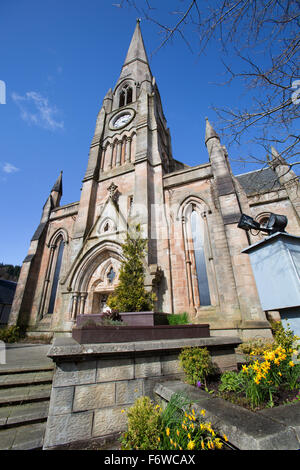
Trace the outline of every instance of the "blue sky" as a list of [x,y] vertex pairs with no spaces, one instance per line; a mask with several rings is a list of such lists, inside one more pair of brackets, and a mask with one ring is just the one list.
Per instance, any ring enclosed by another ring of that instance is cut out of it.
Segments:
[[[63,192],[61,205],[79,201],[81,182],[86,169],[90,143],[93,136],[97,115],[107,90],[114,87],[120,73],[135,26],[137,14],[133,9],[118,8],[109,0],[1,0],[0,11],[0,79],[6,83],[6,104],[0,104],[0,209],[1,219],[0,242],[0,263],[21,264],[27,253],[31,237],[39,223],[42,208],[59,173],[63,169]],[[204,55],[199,58],[196,53],[191,53],[179,37],[151,56],[162,40],[159,30],[152,24],[142,20],[141,27],[152,72],[156,78],[162,100],[164,111],[171,133],[174,158],[190,165],[197,165],[208,161],[208,155],[204,144],[205,116],[217,126],[217,117],[210,107],[214,105],[237,107],[246,97],[242,88],[235,86],[219,86],[225,78],[217,43],[212,43]],[[255,165],[245,166],[233,163],[235,174],[255,169]],[[163,4],[163,15],[167,15],[173,0],[165,0]],[[237,148],[230,151],[233,161],[239,157],[241,150]],[[250,149],[243,147],[243,152],[247,153]],[[196,47],[191,38],[191,45]]]

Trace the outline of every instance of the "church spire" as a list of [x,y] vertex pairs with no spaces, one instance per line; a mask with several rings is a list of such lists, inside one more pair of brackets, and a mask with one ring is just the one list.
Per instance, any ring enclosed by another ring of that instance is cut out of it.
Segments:
[[148,62],[147,54],[145,48],[141,31],[140,26],[140,21],[138,18],[135,30],[133,35],[131,41],[123,66],[124,67],[130,63],[137,60],[145,63],[149,65]]

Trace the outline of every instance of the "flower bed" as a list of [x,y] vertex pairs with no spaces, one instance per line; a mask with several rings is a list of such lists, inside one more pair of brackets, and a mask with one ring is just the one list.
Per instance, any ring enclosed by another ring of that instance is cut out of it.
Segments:
[[128,421],[127,430],[121,437],[121,450],[175,450],[179,451],[188,450],[218,450],[224,448],[228,440],[225,434],[218,435],[216,430],[212,428],[211,422],[205,421],[205,411],[204,409],[197,413],[190,405],[186,398],[178,394],[174,394],[164,410],[157,404],[156,406],[147,396],[143,396],[136,400],[135,404],[127,412]]
[[179,358],[185,374],[186,382],[204,389],[210,393],[216,393],[223,398],[235,403],[254,410],[299,400],[300,378],[300,364],[297,358],[299,346],[295,343],[298,339],[288,327],[285,331],[281,324],[276,324],[274,328],[274,342],[251,350],[246,357],[246,362],[241,366],[241,370],[224,372],[216,380],[216,371],[208,352],[205,348],[185,348],[181,353]]

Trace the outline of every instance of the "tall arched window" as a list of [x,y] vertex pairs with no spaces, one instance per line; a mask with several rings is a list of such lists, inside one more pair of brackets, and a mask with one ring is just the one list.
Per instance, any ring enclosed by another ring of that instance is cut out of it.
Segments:
[[194,253],[197,276],[198,285],[200,301],[200,305],[205,306],[211,305],[210,292],[209,288],[208,279],[205,256],[204,249],[204,242],[203,237],[200,231],[200,217],[197,211],[193,208],[190,218]]
[[186,277],[189,303],[191,308],[194,308],[196,312],[203,307],[217,305],[218,301],[217,295],[215,274],[213,260],[207,215],[210,212],[204,202],[193,197],[189,197],[184,203],[181,209],[182,230],[184,245],[186,273]]
[[132,102],[133,98],[133,91],[131,87],[127,84],[126,83],[122,89],[119,96],[119,107],[125,106]]
[[57,293],[58,283],[61,267],[63,255],[64,247],[64,242],[62,237],[61,237],[57,240],[56,245],[56,250],[58,250],[56,260],[55,267],[53,275],[51,290],[49,304],[47,313],[52,314],[54,311],[55,302]]

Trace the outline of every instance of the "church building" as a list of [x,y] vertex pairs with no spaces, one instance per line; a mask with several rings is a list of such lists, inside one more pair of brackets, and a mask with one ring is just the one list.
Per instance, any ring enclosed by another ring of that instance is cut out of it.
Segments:
[[248,255],[240,252],[248,246],[258,241],[262,235],[256,236],[237,227],[241,214],[245,213],[264,224],[271,213],[286,215],[288,219],[287,233],[300,236],[300,192],[292,171],[287,171],[287,164],[273,147],[268,168],[234,176],[231,169],[226,149],[208,120],[203,121],[204,140],[208,154],[207,163],[191,167],[173,158],[170,134],[164,114],[157,83],[151,72],[138,21],[119,77],[113,89],[108,90],[97,118],[95,131],[90,147],[87,169],[83,179],[80,201],[61,206],[62,188],[62,173],[58,177],[43,207],[40,223],[32,237],[28,253],[23,263],[8,323],[26,326],[30,335],[70,335],[78,314],[101,313],[105,307],[108,295],[113,292],[117,284],[122,256],[122,244],[129,228],[139,223],[144,237],[149,241],[145,263],[145,287],[156,294],[155,312],[175,313],[187,312],[194,323],[209,323],[212,335],[238,335],[243,339],[260,336],[270,337],[269,313],[262,310]]

